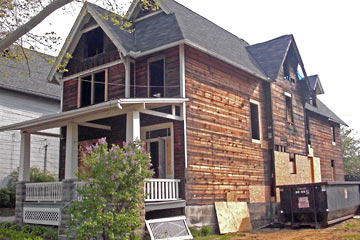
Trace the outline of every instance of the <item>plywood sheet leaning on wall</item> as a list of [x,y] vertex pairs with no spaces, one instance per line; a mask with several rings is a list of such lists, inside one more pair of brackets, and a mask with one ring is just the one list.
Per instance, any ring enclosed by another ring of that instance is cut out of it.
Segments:
[[250,219],[250,214],[248,206],[246,202],[215,202],[216,215],[218,220],[219,228],[221,234],[241,232],[247,232],[252,230],[252,227]]

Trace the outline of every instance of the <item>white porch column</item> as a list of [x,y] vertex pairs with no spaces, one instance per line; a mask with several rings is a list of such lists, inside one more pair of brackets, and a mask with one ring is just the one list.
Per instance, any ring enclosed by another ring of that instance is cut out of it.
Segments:
[[130,86],[131,70],[131,66],[130,57],[125,57],[125,63],[124,61],[125,69],[125,98],[130,98]]
[[126,134],[126,140],[129,141],[140,139],[140,113],[137,111],[132,111],[127,113],[127,117]]
[[75,174],[75,173],[78,169],[78,124],[72,123],[71,123],[67,125],[66,142],[66,146],[65,167],[65,180],[73,179],[77,178]]
[[21,136],[20,155],[20,161],[19,176],[19,180],[20,182],[25,181],[30,181],[30,147],[31,143],[30,138],[30,134],[25,132],[21,132]]

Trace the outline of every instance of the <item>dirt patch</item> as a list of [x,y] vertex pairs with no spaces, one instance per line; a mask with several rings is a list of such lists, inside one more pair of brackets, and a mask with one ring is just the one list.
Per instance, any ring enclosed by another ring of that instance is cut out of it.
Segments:
[[229,236],[224,235],[220,236],[212,236],[211,239],[214,240],[279,240],[360,240],[360,219],[351,219],[335,225],[334,225],[321,229],[304,229],[304,228],[292,230],[293,229],[265,229],[251,233],[246,233],[245,236]]

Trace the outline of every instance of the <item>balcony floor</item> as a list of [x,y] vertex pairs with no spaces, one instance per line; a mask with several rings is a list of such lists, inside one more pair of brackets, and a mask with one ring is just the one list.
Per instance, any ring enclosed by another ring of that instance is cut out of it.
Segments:
[[161,201],[157,202],[145,202],[145,211],[148,212],[157,210],[161,210],[178,208],[182,208],[186,206],[186,201],[182,199],[180,199],[178,200]]

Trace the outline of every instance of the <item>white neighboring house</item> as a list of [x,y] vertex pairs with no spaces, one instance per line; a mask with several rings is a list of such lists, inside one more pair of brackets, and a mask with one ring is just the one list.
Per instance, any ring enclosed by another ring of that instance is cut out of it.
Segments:
[[[24,121],[59,112],[60,108],[60,100],[61,90],[60,86],[47,82],[47,76],[52,66],[44,59],[33,52],[29,52],[29,65],[25,61],[17,62],[5,59],[0,56],[0,126],[4,126]],[[59,154],[59,138],[47,136],[36,135],[32,135],[31,140],[31,167],[36,167],[43,170],[45,169],[58,176]],[[20,152],[20,131],[8,131],[0,133],[0,188],[6,187],[7,179],[8,175],[19,166]],[[46,131],[50,133],[59,134],[60,130],[57,128]],[[46,57],[52,58],[50,55]]]

